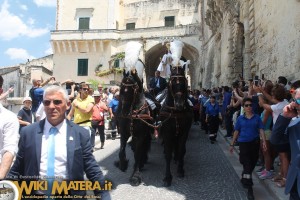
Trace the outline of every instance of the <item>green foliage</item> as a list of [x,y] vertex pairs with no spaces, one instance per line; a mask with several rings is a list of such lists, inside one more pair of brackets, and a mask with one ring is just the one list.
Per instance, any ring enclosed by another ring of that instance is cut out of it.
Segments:
[[98,84],[99,86],[100,81],[92,79],[88,79],[88,81],[86,81],[92,85],[89,86],[95,90],[99,89],[98,88]]
[[117,59],[121,60],[125,58],[125,52],[120,52],[122,53],[118,53],[115,58],[116,59]]

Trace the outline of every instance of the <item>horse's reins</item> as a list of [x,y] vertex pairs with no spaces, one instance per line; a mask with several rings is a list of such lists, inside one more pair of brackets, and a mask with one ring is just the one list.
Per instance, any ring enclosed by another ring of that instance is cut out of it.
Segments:
[[[172,82],[176,77],[176,82],[178,83],[180,78],[184,78],[186,87],[187,85],[187,79],[182,75],[174,75],[170,77],[169,86],[170,91],[171,95],[172,96],[174,101],[174,107],[166,105],[166,103],[165,101],[163,107],[170,109],[171,112],[168,112],[164,111],[160,113],[160,116],[165,116],[167,117],[165,121],[171,119],[169,118],[173,118],[175,119],[176,129],[176,137],[179,133],[179,129],[178,118],[185,117],[179,113],[174,113],[173,111],[177,110],[175,106],[175,95],[172,86]],[[178,72],[178,66],[177,68],[177,74]]]
[[185,80],[185,83],[186,87],[188,83],[187,82],[187,78],[186,80],[185,76],[181,75],[174,75],[170,77],[169,83],[169,87],[171,95],[173,98],[174,102],[174,106],[172,107],[173,106],[169,106],[165,104],[164,103],[164,107],[165,107],[171,110],[176,110],[175,105],[175,96],[172,86],[172,82],[176,77],[176,82],[179,82],[179,79],[182,78]]
[[[133,101],[132,102],[130,108],[129,116],[121,116],[119,117],[126,118],[130,119],[130,134],[133,135],[133,120],[136,119],[137,119],[143,122],[149,126],[155,129],[155,130],[158,129],[159,126],[154,126],[146,121],[144,120],[151,119],[153,118],[148,114],[138,114],[142,111],[148,108],[150,106],[146,104],[146,101],[139,109],[133,110],[133,105],[136,99],[138,89],[139,89],[137,82],[133,84],[129,84],[123,83],[120,85],[127,87],[132,87],[134,91]],[[123,102],[125,101],[122,101],[122,106],[124,105]]]

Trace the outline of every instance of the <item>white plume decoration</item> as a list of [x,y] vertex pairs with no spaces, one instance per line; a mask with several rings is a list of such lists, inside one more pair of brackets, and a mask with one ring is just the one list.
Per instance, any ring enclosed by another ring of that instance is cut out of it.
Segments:
[[133,41],[129,42],[128,42],[125,49],[125,57],[124,61],[125,65],[125,70],[126,72],[130,72],[131,70],[136,68],[136,66],[135,66],[138,60],[140,52],[142,46],[143,45],[138,42]]
[[187,71],[188,73],[189,69],[190,60],[188,60],[185,62],[182,60],[178,61],[180,62],[180,66],[182,67],[185,66],[185,71]]
[[144,65],[140,60],[138,60],[135,66],[135,68],[140,79],[141,81],[143,79]]
[[182,54],[182,49],[184,45],[183,42],[182,42],[178,40],[175,40],[170,43],[170,50],[172,54],[172,60],[173,58],[172,65],[175,66],[176,66],[180,64],[179,62]]

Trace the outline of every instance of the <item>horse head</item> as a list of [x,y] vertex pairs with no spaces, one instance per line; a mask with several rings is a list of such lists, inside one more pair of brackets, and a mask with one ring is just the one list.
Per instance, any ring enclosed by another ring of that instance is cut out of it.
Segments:
[[129,113],[133,106],[139,99],[142,92],[142,83],[136,72],[136,70],[131,70],[133,71],[129,72],[126,73],[124,69],[123,74],[123,78],[121,83],[120,92],[120,100],[122,113],[125,114],[123,113],[129,114]]
[[174,106],[176,110],[181,111],[185,109],[186,101],[187,101],[188,91],[187,89],[188,85],[187,80],[185,76],[185,67],[177,66],[173,67],[171,67],[171,74],[168,85],[168,90],[171,96],[173,97],[174,101]]

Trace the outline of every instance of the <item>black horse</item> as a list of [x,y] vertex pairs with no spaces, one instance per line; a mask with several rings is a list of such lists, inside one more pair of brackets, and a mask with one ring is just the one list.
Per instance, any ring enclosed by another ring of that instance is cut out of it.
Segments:
[[120,99],[118,107],[116,116],[119,123],[119,128],[121,136],[119,156],[119,161],[116,161],[115,164],[121,171],[126,171],[128,165],[128,161],[126,157],[126,145],[128,140],[131,135],[132,137],[131,147],[134,153],[135,162],[133,171],[130,177],[130,185],[136,186],[141,183],[141,179],[140,170],[144,165],[147,161],[148,157],[147,155],[150,148],[151,140],[151,132],[153,132],[153,127],[149,126],[153,122],[150,114],[143,90],[142,83],[135,70],[129,74],[124,71],[120,91]]
[[172,177],[170,169],[170,164],[173,152],[174,152],[174,160],[178,161],[177,171],[178,177],[184,177],[184,158],[186,151],[186,143],[188,136],[189,131],[192,123],[192,119],[193,115],[192,110],[188,102],[188,85],[187,80],[185,77],[185,68],[179,67],[173,67],[171,70],[171,75],[168,83],[167,90],[167,95],[160,111],[160,119],[162,122],[160,133],[163,139],[164,146],[164,150],[166,162],[166,170],[164,180],[164,186],[170,186],[172,181]]

